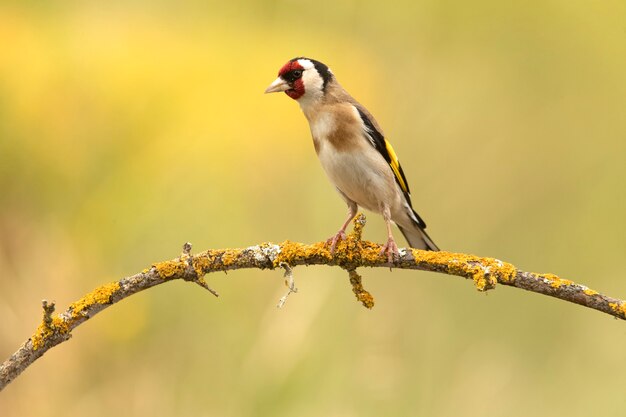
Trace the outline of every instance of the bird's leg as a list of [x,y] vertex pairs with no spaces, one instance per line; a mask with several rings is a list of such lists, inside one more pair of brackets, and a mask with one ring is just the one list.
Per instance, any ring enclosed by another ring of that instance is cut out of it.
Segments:
[[348,202],[348,216],[346,220],[338,232],[333,236],[327,240],[327,243],[330,244],[330,254],[333,255],[335,251],[337,245],[339,241],[346,239],[345,231],[348,226],[357,213],[357,207],[356,203],[352,202]]
[[383,212],[383,217],[386,223],[388,235],[388,239],[386,243],[382,248],[379,254],[387,254],[388,262],[392,264],[394,256],[399,257],[399,251],[396,243],[393,237],[392,230],[392,225],[390,211],[388,207],[384,207]]

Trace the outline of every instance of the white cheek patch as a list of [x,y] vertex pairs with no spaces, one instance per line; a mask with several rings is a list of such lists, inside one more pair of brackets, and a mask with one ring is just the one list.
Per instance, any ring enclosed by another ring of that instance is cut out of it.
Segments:
[[302,81],[304,85],[305,92],[303,96],[298,99],[300,106],[304,109],[309,108],[315,104],[323,95],[323,90],[324,82],[311,60],[302,58],[297,61],[300,66],[304,69],[302,77]]
[[320,92],[321,93],[323,85],[323,80],[314,68],[308,69],[304,71],[302,78],[305,88],[305,94],[308,93]]

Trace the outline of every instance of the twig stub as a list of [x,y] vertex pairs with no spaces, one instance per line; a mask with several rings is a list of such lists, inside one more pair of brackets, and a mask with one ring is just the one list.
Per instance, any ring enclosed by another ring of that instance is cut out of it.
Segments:
[[277,305],[278,308],[283,308],[290,294],[299,292],[295,285],[295,280],[293,274],[293,270],[288,263],[281,262],[279,266],[285,269],[284,278],[285,276],[285,284],[288,288],[288,292],[280,299]]
[[356,296],[357,300],[361,302],[363,306],[369,309],[372,309],[375,303],[372,295],[366,290],[364,288],[362,284],[362,277],[357,273],[355,269],[348,270],[349,275],[349,279],[352,286],[352,290]]

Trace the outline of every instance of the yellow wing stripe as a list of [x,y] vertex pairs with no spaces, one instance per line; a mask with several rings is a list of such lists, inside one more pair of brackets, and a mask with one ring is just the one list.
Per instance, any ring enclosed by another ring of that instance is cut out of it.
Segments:
[[386,149],[390,157],[390,161],[389,164],[392,169],[397,180],[403,192],[408,193],[408,188],[405,182],[403,177],[400,172],[400,165],[397,157],[389,141],[385,139],[385,143]]

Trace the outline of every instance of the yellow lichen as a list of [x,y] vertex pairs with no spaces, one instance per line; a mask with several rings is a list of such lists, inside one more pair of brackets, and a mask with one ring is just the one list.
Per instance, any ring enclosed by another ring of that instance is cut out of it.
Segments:
[[87,294],[79,300],[71,304],[70,307],[74,315],[81,314],[85,310],[95,304],[108,304],[111,300],[111,296],[121,288],[119,282],[113,282],[99,287]]
[[359,255],[360,257],[358,260],[359,264],[363,266],[371,266],[380,265],[382,261],[382,263],[387,263],[387,255],[382,252],[382,246],[368,241],[361,241],[359,244],[360,251]]
[[383,258],[378,249],[374,252],[368,249],[372,246],[378,246],[361,240],[362,232],[365,225],[365,215],[359,214],[354,219],[352,232],[348,234],[346,238],[338,241],[333,255],[330,254],[330,244],[327,242],[320,242],[309,245],[305,245],[289,241],[286,241],[280,244],[280,252],[273,262],[274,267],[278,267],[282,261],[291,264],[307,259],[320,258],[325,261],[329,261],[334,260],[335,263],[341,265],[348,265],[358,263],[365,265],[372,265],[380,262]]
[[[517,270],[513,265],[493,258],[487,258],[464,254],[444,252],[438,252],[410,249],[417,264],[429,265],[433,270],[439,270],[473,279],[477,289],[482,292],[495,287],[498,282],[509,284],[514,282]],[[287,241],[281,244],[281,250],[274,262],[274,267],[278,267],[282,261],[292,265],[302,260],[320,257],[325,260],[331,260],[340,265],[349,265],[372,266],[379,265],[386,260],[385,254],[381,253],[381,247],[374,243],[359,240],[359,236],[362,231],[363,223],[359,217],[355,224],[355,230],[344,239],[337,244],[336,250],[331,258],[328,243],[322,242],[311,245],[304,245]]]
[[168,279],[174,277],[178,277],[183,276],[188,266],[187,262],[181,259],[176,260],[166,261],[157,263],[153,265],[157,272],[160,277],[164,279]]
[[554,274],[550,273],[546,273],[544,274],[534,274],[536,275],[549,283],[551,287],[556,289],[564,286],[568,286],[574,284],[574,282],[570,280],[560,278],[560,277]]
[[59,334],[68,334],[76,321],[83,317],[83,313],[92,306],[96,304],[104,305],[110,303],[112,295],[121,288],[119,282],[113,282],[99,287],[87,294],[77,301],[71,304],[68,310],[71,314],[62,316],[58,314],[52,317],[48,317],[48,323],[44,318],[31,338],[34,350],[39,349],[55,332]]
[[53,316],[52,321],[50,328],[55,331],[56,331],[61,334],[65,334],[69,332],[71,329],[71,321],[68,321],[63,318],[59,315],[58,315],[54,317]]
[[353,230],[351,234],[352,234],[355,239],[360,241],[362,237],[362,234],[366,221],[365,215],[363,213],[359,213],[355,218],[353,222]]
[[[363,242],[355,238],[356,234],[350,234],[347,238],[341,241],[337,246],[334,254],[333,255],[335,259],[338,264],[344,264],[349,263],[360,262],[362,255],[362,244]],[[329,245],[324,245],[323,248],[330,255],[329,249]]]
[[[280,244],[280,251],[273,262],[273,267],[279,267],[282,262],[284,262],[290,265],[294,265],[300,261],[318,256],[326,258],[329,260],[331,259],[330,253],[327,246],[322,242],[311,245],[305,245],[289,241],[285,241]],[[336,255],[345,251],[340,249],[341,245],[340,243]]]
[[626,303],[622,302],[620,303],[609,303],[609,307],[617,314],[621,317],[621,318],[626,319]]
[[510,284],[514,282],[517,270],[512,264],[492,258],[480,257],[472,255],[441,251],[437,252],[412,249],[412,253],[416,263],[433,267],[436,270],[443,270],[448,273],[474,279],[475,287],[480,291],[485,291],[494,288],[497,282]]
[[239,257],[239,250],[233,250],[226,250],[222,256],[221,260],[224,267],[228,267],[231,266],[236,263],[236,262]]
[[38,350],[41,346],[42,347],[46,339],[53,335],[53,330],[52,325],[49,325],[43,321],[42,321],[35,332],[31,337],[32,344],[34,350]]
[[215,254],[211,250],[204,253],[193,258],[193,267],[195,272],[198,277],[200,277],[211,271],[212,265],[216,258]]
[[584,290],[583,289],[583,293],[589,296],[597,295],[599,293],[596,291],[588,288]]
[[350,270],[349,273],[350,278],[350,282],[352,286],[352,289],[358,301],[360,301],[365,308],[372,309],[374,305],[374,299],[372,295],[368,291],[363,288],[361,276],[354,270]]

